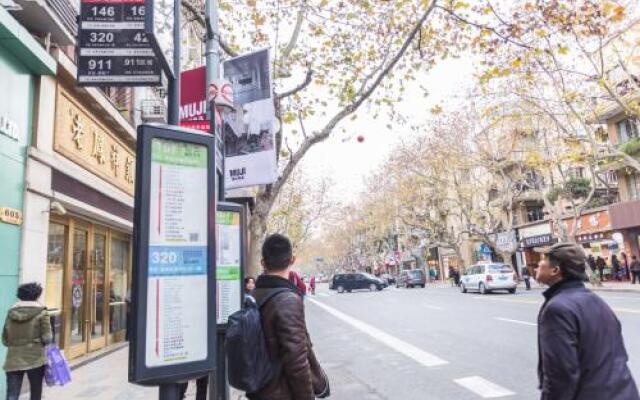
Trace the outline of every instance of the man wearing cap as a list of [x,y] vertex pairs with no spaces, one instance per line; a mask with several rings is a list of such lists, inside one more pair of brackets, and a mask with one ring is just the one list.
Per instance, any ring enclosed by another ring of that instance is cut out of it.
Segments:
[[599,297],[584,286],[586,257],[581,247],[573,243],[558,243],[548,249],[536,249],[547,256],[539,263],[536,279],[550,288],[543,293],[545,301],[540,310],[538,320],[539,363],[538,370],[542,400],[640,400],[640,395],[627,365],[628,357],[623,341],[620,323],[608,305]]

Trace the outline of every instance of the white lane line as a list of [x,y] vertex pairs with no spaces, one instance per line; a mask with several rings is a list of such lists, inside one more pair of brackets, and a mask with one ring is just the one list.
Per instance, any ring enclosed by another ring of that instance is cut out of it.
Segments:
[[479,376],[472,376],[464,378],[455,379],[454,382],[463,387],[473,392],[483,398],[495,398],[511,396],[515,395],[515,393],[509,390],[483,378]]
[[433,367],[448,364],[448,362],[419,348],[388,334],[379,329],[347,315],[314,299],[308,300],[337,318],[345,322],[376,340],[384,344],[394,350],[410,358],[426,367]]
[[513,323],[525,325],[530,326],[538,326],[536,325],[538,324],[525,321],[512,319],[505,318],[499,317],[495,317],[496,320]]
[[317,293],[318,296],[324,297],[328,297],[331,295],[328,293]]
[[444,310],[444,308],[442,307],[432,305],[424,304],[423,303],[423,307],[434,310]]
[[634,309],[624,308],[612,307],[612,310],[617,313],[627,313],[640,314],[640,309]]

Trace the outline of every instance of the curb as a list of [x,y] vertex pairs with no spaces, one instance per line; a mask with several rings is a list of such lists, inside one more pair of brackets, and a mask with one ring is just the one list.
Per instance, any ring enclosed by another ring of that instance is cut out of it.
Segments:
[[[597,292],[625,293],[636,293],[640,295],[640,289],[627,288],[603,287],[589,287],[589,285],[585,286],[592,291]],[[529,291],[540,290],[545,290],[547,287],[533,287],[533,285]],[[526,291],[525,287],[518,286],[518,291]]]

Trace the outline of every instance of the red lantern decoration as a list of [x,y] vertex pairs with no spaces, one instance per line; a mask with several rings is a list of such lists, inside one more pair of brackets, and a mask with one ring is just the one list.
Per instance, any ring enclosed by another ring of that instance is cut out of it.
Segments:
[[365,139],[364,136],[360,135],[357,137],[357,141],[360,143],[364,142]]

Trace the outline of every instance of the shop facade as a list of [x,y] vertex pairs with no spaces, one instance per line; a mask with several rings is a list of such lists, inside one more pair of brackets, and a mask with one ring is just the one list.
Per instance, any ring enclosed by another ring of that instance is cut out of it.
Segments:
[[65,54],[58,51],[53,54],[58,64],[58,74],[43,83],[43,91],[39,98],[37,139],[29,149],[27,164],[27,187],[25,193],[25,228],[29,230],[30,241],[22,245],[23,279],[42,281],[45,288],[44,301],[53,316],[57,342],[68,358],[72,359],[125,340],[131,279],[133,201],[135,169],[135,130],[98,89],[75,87],[75,66]]
[[633,255],[640,258],[640,200],[634,200],[632,201],[617,203],[609,206],[610,222],[613,230],[622,234],[624,252],[630,257]]
[[[2,187],[0,195],[0,315],[3,321],[8,310],[16,300],[15,293],[20,280],[20,250],[24,233],[23,226],[25,177],[27,149],[31,143],[33,130],[34,102],[38,88],[40,75],[54,75],[56,70],[55,61],[4,8],[0,7],[0,72],[3,94],[0,98],[0,180]],[[0,377],[0,394],[5,392],[5,378],[3,373]],[[6,348],[0,345],[0,361],[4,360]]]
[[519,271],[526,267],[530,275],[534,276],[533,271],[541,259],[540,254],[535,251],[536,247],[548,246],[557,242],[557,240],[552,233],[551,225],[549,221],[542,221],[537,223],[525,225],[518,227],[517,231],[520,243],[516,256],[518,263]]
[[600,256],[607,260],[613,254],[618,253],[621,249],[620,244],[614,240],[613,230],[610,221],[609,211],[607,207],[589,210],[582,215],[577,220],[577,225],[574,229],[574,224],[575,218],[571,218],[564,220],[567,230],[574,233],[576,242],[582,245],[587,255]]

